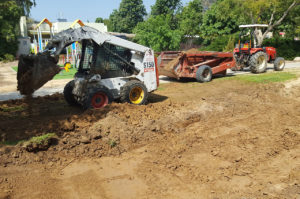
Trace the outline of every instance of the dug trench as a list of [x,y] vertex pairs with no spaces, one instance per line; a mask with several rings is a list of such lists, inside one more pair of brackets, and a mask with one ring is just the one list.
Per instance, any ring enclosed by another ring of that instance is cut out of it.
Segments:
[[287,90],[283,83],[257,84],[238,81],[218,79],[206,84],[192,82],[163,84],[160,89],[150,96],[149,103],[144,106],[114,103],[101,110],[84,111],[79,108],[69,107],[64,101],[61,95],[57,95],[34,99],[30,111],[26,102],[22,100],[2,102],[1,107],[0,133],[3,143],[11,143],[48,133],[55,133],[57,141],[46,150],[32,152],[28,152],[22,143],[10,146],[2,144],[0,151],[0,198],[162,198],[296,198],[300,196],[300,106],[299,95],[300,87],[294,86]]

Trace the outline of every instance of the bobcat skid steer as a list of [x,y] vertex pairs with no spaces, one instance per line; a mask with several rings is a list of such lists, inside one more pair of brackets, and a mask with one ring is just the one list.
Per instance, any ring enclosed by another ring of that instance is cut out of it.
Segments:
[[78,71],[75,75],[74,79],[67,84],[64,89],[64,96],[69,105],[79,105],[85,108],[92,108],[97,109],[105,106],[115,100],[119,100],[123,102],[139,105],[145,104],[149,93],[157,89],[159,82],[157,68],[153,50],[147,47],[101,32],[88,26],[84,26],[76,29],[68,29],[57,34],[50,40],[43,53],[36,55],[21,56],[19,61],[18,80],[18,89],[22,95],[31,95],[32,93],[54,77],[60,71],[60,67],[57,65],[58,61],[58,57],[65,47],[77,41],[81,43],[82,49],[81,57]]

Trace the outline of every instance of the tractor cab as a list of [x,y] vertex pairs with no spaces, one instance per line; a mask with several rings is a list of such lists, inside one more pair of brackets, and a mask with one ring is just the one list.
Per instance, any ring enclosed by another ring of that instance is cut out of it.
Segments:
[[285,64],[284,59],[276,56],[276,49],[272,47],[266,47],[260,46],[258,41],[257,32],[259,36],[259,29],[269,27],[265,24],[251,24],[249,25],[243,25],[239,26],[241,30],[239,36],[239,40],[234,51],[234,57],[236,61],[237,65],[237,69],[241,70],[244,68],[250,67],[251,72],[256,73],[262,73],[266,71],[267,67],[267,63],[274,63],[274,70],[280,71],[284,69]]

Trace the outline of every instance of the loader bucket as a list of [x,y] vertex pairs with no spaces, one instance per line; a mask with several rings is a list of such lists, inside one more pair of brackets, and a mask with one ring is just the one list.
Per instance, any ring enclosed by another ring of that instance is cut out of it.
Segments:
[[33,94],[33,92],[41,87],[50,80],[58,73],[60,72],[60,67],[57,65],[58,59],[57,59],[53,57],[48,54],[42,54],[38,55],[27,55],[25,56],[21,55],[19,59],[17,76],[18,84],[18,89],[22,95],[29,95]]

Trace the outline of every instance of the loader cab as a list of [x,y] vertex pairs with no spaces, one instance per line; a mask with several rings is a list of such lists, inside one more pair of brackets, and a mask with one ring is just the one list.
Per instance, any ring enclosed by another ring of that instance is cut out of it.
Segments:
[[100,74],[102,79],[120,77],[125,77],[133,75],[133,72],[129,66],[132,57],[131,50],[121,47],[113,45],[106,43],[100,46],[92,40],[82,40],[82,54],[79,67],[78,74]]

